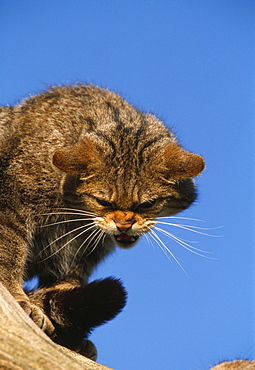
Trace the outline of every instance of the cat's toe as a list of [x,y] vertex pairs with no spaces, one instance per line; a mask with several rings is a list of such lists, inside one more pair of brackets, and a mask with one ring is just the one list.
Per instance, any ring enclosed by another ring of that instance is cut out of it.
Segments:
[[80,344],[80,349],[77,350],[77,352],[84,356],[88,357],[89,358],[94,361],[96,361],[97,357],[97,350],[95,346],[92,341],[84,339],[83,339]]
[[43,330],[47,335],[51,337],[54,336],[55,328],[50,320],[43,312],[40,308],[33,304],[27,301],[23,300],[18,302],[23,309],[39,328]]

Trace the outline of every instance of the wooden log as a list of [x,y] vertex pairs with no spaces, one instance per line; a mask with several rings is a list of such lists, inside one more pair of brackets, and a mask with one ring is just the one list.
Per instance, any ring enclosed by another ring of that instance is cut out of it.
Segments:
[[112,370],[85,357],[56,344],[40,329],[32,321],[25,313],[14,299],[0,282],[0,369],[3,370],[89,370]]
[[255,361],[239,360],[235,360],[237,361],[228,362],[224,362],[210,369],[213,370],[255,370]]

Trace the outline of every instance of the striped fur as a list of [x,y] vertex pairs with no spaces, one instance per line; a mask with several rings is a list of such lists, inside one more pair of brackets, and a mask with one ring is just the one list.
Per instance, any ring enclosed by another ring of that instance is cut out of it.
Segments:
[[[118,246],[125,249],[134,246],[141,236],[151,230],[157,217],[172,215],[188,207],[197,198],[193,178],[204,169],[204,162],[201,156],[186,151],[179,146],[172,132],[156,117],[137,110],[113,92],[90,85],[79,84],[74,86],[54,87],[43,93],[29,98],[17,106],[1,108],[0,116],[0,279],[35,322],[58,342],[75,349],[84,345],[77,344],[92,328],[114,317],[124,307],[126,294],[120,282],[111,279],[86,288],[87,280],[94,267]],[[87,311],[78,307],[78,301],[85,305],[92,305],[92,311],[98,312],[98,319],[92,315],[77,338],[77,320],[73,322],[63,302],[71,301],[72,293],[77,306],[72,308],[77,311],[80,322],[86,322]],[[39,289],[28,297],[22,289],[22,281],[35,275],[39,276]],[[104,314],[103,304],[97,307],[97,301],[92,293],[93,289],[101,297],[105,288],[110,294],[106,301],[107,309]],[[77,299],[77,293],[82,299]]]

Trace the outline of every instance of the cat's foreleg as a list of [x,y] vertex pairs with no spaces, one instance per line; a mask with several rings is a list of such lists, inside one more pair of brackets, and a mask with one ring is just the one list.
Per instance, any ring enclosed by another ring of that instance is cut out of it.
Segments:
[[96,350],[92,343],[86,339],[94,328],[114,318],[122,309],[125,305],[126,301],[126,292],[119,280],[112,278],[107,278],[103,280],[98,280],[83,286],[73,286],[72,284],[63,282],[58,284],[53,287],[40,289],[30,294],[31,301],[34,302],[41,307],[51,320],[55,328],[55,334],[52,339],[57,343],[62,345],[93,359],[95,359]]
[[30,301],[29,298],[22,288],[25,262],[27,255],[27,244],[22,234],[22,230],[15,230],[10,227],[11,221],[10,222],[0,215],[0,256],[1,254],[0,263],[0,280],[24,310],[39,327],[49,335],[53,335],[55,329],[48,317],[43,313],[41,309]]

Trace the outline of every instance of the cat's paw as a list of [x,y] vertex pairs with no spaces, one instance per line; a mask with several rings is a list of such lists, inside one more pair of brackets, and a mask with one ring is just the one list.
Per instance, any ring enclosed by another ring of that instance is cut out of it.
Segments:
[[85,339],[83,339],[80,343],[80,344],[79,348],[76,348],[75,351],[82,355],[87,357],[94,361],[96,361],[97,357],[97,350],[95,346],[92,341]]
[[51,321],[50,320],[43,312],[40,308],[26,300],[19,300],[18,302],[23,309],[26,313],[34,322],[38,327],[44,331],[47,335],[51,337],[54,336],[55,329]]
[[96,358],[96,349],[92,342],[85,340],[94,328],[114,318],[122,309],[125,306],[127,293],[119,280],[112,278],[107,278],[103,280],[98,280],[83,286],[73,286],[67,283],[63,282],[53,287],[40,289],[34,292],[29,293],[30,300],[38,306],[40,306],[47,315],[55,329],[54,336],[50,335],[55,342],[84,355],[92,359]]

